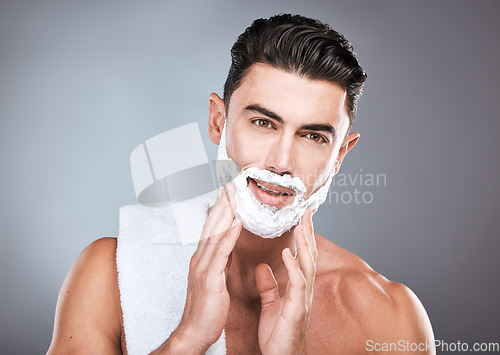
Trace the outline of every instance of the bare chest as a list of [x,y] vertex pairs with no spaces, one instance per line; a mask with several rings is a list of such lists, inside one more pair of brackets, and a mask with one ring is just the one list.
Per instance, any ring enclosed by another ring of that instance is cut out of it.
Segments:
[[311,308],[307,337],[307,353],[314,354],[352,354],[365,353],[364,348],[364,340],[365,336],[361,320],[356,318],[352,314],[339,297],[331,294],[315,294],[313,304]]
[[[329,294],[323,294],[319,292],[314,295],[314,300],[310,315],[307,336],[307,354],[342,354],[363,352],[364,346],[364,337],[361,325],[358,320],[354,318],[338,298]],[[231,304],[229,315],[225,327],[227,354],[261,354],[258,341],[258,328],[260,312],[260,306],[252,308]]]
[[258,343],[258,325],[260,313],[260,307],[252,307],[252,308],[240,305],[234,302],[231,302],[229,315],[225,325],[226,345],[227,355],[236,354],[261,354]]

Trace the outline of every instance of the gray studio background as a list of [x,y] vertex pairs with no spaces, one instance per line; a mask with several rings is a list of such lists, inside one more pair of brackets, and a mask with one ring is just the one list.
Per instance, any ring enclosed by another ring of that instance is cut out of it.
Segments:
[[370,173],[386,174],[386,186],[338,186],[339,191],[369,191],[373,197],[372,203],[332,203],[324,205],[315,218],[316,231],[360,256],[385,277],[409,285],[427,309],[437,338],[450,342],[500,342],[498,323],[500,312],[498,205],[500,108],[497,88],[500,27],[498,23],[499,3],[492,1],[254,1],[250,2],[220,1],[0,1],[0,330],[1,354],[36,354],[45,352],[50,342],[58,292],[68,270],[82,249],[96,238],[118,235],[118,207],[136,202],[128,163],[131,150],[154,135],[190,122],[198,121],[210,159],[216,158],[216,149],[206,134],[208,95],[213,91],[221,94],[230,61],[229,50],[237,35],[256,18],[283,12],[299,13],[324,20],[349,38],[369,76],[354,128],[362,138],[342,166],[341,173],[355,175]]

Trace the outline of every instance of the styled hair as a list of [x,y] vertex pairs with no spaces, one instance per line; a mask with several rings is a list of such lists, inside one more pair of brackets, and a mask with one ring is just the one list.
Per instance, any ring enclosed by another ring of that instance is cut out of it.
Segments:
[[356,115],[357,103],[362,91],[362,86],[366,79],[366,74],[360,65],[351,45],[343,35],[335,31],[328,25],[317,20],[297,15],[281,14],[265,19],[257,19],[238,38],[231,50],[232,63],[224,87],[224,100],[227,113],[231,96],[241,84],[250,67],[256,63],[262,63],[311,79],[326,80],[337,84],[346,91],[349,122],[349,128],[353,125]]

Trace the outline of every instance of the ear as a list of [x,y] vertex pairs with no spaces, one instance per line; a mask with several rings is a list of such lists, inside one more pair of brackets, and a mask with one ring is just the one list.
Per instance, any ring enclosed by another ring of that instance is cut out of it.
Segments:
[[343,160],[349,151],[355,146],[359,139],[360,135],[359,133],[354,132],[347,135],[339,150],[338,156],[334,166],[335,171],[334,174],[335,175],[337,174],[339,170]]
[[209,95],[209,120],[208,133],[211,140],[214,144],[219,145],[222,133],[223,128],[225,123],[225,107],[224,102],[217,94],[213,93]]

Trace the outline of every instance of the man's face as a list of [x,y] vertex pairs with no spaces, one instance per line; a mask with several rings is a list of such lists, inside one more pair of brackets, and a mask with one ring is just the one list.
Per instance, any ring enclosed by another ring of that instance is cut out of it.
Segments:
[[[250,69],[241,84],[231,96],[227,119],[227,148],[228,156],[241,165],[243,170],[252,167],[268,170],[280,175],[289,174],[302,180],[307,190],[305,198],[307,198],[324,184],[332,169],[338,169],[340,163],[336,161],[348,129],[349,121],[346,109],[346,95],[344,90],[336,84],[327,81],[306,79],[295,74],[283,71],[264,64],[255,64]],[[250,179],[249,187],[260,202],[280,208],[293,201],[293,191],[271,184]],[[344,151],[339,160],[343,159]]]

